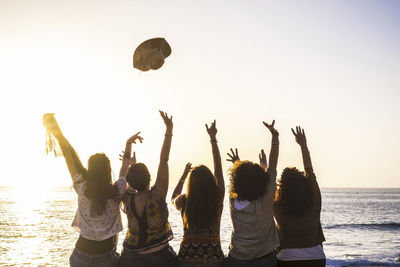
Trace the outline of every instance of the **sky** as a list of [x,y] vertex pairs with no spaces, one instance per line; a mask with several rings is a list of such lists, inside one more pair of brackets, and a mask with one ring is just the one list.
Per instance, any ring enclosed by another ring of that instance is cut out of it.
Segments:
[[[70,185],[71,181],[63,159],[45,154],[45,132],[41,123],[42,114],[49,112],[55,113],[64,134],[75,148],[84,164],[92,153],[103,152],[110,157],[116,179],[120,168],[118,156],[127,138],[140,130],[145,142],[134,146],[138,160],[146,164],[155,179],[165,127],[158,113],[160,109],[174,116],[174,133],[170,159],[170,185],[174,186],[186,163],[203,164],[213,169],[211,148],[204,124],[216,119],[226,184],[229,180],[228,171],[231,163],[224,160],[230,147],[238,148],[241,159],[257,161],[260,149],[269,150],[271,136],[261,122],[276,120],[276,127],[280,134],[280,152],[278,174],[287,166],[302,168],[301,152],[289,129],[298,125],[305,128],[315,171],[321,187],[400,187],[398,164],[400,152],[400,15],[400,2],[387,0],[285,1],[137,1],[133,0],[109,1],[44,0],[28,1],[0,0],[0,117],[1,121],[0,148],[1,170],[0,185],[12,185],[35,188],[51,185]],[[162,36],[171,44],[172,52],[162,68],[156,71],[142,72],[132,68],[132,56],[135,49],[143,40]]]

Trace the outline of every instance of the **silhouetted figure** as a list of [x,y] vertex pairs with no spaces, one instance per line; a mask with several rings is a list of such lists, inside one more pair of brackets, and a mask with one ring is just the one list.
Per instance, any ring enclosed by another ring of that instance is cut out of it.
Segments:
[[[123,172],[127,170],[127,164],[123,161],[119,180],[112,185],[110,161],[104,153],[98,153],[91,156],[88,161],[88,169],[84,168],[76,152],[62,133],[60,128],[53,114],[45,114],[43,118],[43,122],[48,132],[56,138],[66,162],[73,181],[73,187],[78,195],[78,208],[72,226],[81,233],[70,258],[70,265],[74,267],[77,266],[109,267],[116,266],[118,259],[118,255],[116,252],[117,234],[122,230],[122,223],[119,209],[121,200],[126,190],[126,180]],[[131,143],[138,137],[134,136],[127,140],[127,146],[126,150],[130,150]]]
[[325,239],[322,230],[320,221],[321,205],[321,194],[313,169],[309,150],[307,146],[306,137],[303,129],[296,127],[296,131],[292,130],[297,142],[301,148],[305,172],[301,172],[295,168],[285,168],[278,184],[278,188],[274,202],[274,214],[277,224],[280,241],[280,249],[277,255],[278,261],[278,266],[284,267],[287,266],[301,266],[314,267],[325,266],[326,261],[324,252],[322,247],[322,243]]
[[[186,166],[184,172],[175,189],[172,196],[172,201],[177,209],[181,212],[184,229],[184,235],[180,247],[178,257],[179,261],[178,266],[187,267],[201,267],[205,266],[218,267],[223,266],[224,258],[220,243],[220,226],[225,188],[221,163],[221,159],[216,137],[217,130],[215,120],[210,127],[206,126],[210,139],[214,163],[214,176],[207,166],[201,165],[192,169],[190,162]],[[186,178],[190,171],[190,174],[187,185],[187,190],[186,194],[181,194],[182,188]]]
[[173,250],[168,243],[173,237],[171,227],[168,221],[168,212],[167,205],[165,201],[168,189],[169,179],[168,161],[171,145],[173,124],[171,115],[170,119],[166,113],[160,111],[161,116],[166,126],[166,131],[164,141],[161,152],[157,176],[155,184],[150,189],[150,174],[146,166],[142,163],[135,163],[128,168],[127,181],[133,192],[127,192],[123,200],[124,207],[128,220],[128,228],[123,245],[123,250],[119,262],[119,266],[166,267],[175,266],[176,262],[176,256]]
[[230,210],[233,228],[227,261],[227,266],[231,267],[242,266],[276,266],[276,258],[274,250],[279,244],[278,236],[273,217],[272,208],[276,187],[276,170],[279,152],[279,134],[274,127],[275,120],[270,125],[264,122],[264,124],[272,134],[272,138],[269,162],[268,167],[266,157],[263,149],[259,155],[260,161],[260,165],[249,161],[240,161],[237,150],[236,153],[231,149],[232,155],[228,154],[229,158],[234,164],[230,172]]

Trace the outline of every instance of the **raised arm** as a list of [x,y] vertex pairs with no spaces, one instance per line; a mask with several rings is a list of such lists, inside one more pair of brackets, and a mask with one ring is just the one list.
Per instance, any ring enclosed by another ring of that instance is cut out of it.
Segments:
[[217,142],[216,135],[217,133],[216,122],[214,119],[214,121],[209,128],[207,124],[205,124],[207,132],[209,135],[212,148],[213,159],[214,163],[214,175],[216,179],[216,183],[218,188],[220,192],[221,192],[223,196],[225,192],[225,187],[222,169],[221,158],[220,153]]
[[182,189],[182,188],[189,173],[192,169],[192,165],[190,162],[186,164],[184,171],[175,188],[172,195],[171,200],[174,204],[177,209],[180,210],[182,209],[182,203],[181,198],[177,198],[181,195]]
[[155,184],[159,189],[160,192],[165,199],[168,190],[169,178],[169,174],[168,163],[170,150],[171,146],[172,134],[173,127],[172,116],[168,117],[167,113],[163,112],[164,111],[159,111],[162,118],[166,126],[166,130],[163,144],[160,156],[160,161],[158,170],[157,177]]
[[131,154],[132,144],[136,144],[137,139],[141,144],[143,140],[143,139],[139,134],[141,133],[139,132],[129,138],[126,142],[126,144],[122,159],[122,163],[120,171],[119,177],[123,177],[122,176],[126,177],[129,169],[130,165],[136,163],[136,156],[134,152],[134,154],[132,158],[131,159]]
[[76,152],[72,146],[63,134],[55,118],[53,113],[47,113],[43,115],[43,124],[47,131],[55,137],[61,149],[63,155],[66,161],[67,166],[71,176],[73,178],[78,174],[84,174],[86,171],[81,162]]
[[275,120],[273,120],[271,124],[264,122],[263,123],[268,129],[271,132],[272,136],[271,147],[269,158],[269,162],[268,167],[272,169],[276,169],[277,167],[278,158],[279,154],[279,132],[274,128]]
[[309,150],[308,150],[306,138],[304,130],[300,126],[296,126],[296,131],[292,128],[291,130],[295,137],[296,142],[300,145],[301,149],[304,167],[304,168],[306,171],[307,172],[313,172],[312,162],[311,159]]

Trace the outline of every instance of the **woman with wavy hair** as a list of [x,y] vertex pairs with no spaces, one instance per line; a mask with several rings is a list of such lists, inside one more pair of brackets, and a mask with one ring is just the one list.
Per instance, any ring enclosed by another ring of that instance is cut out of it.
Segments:
[[[121,167],[119,180],[113,184],[112,179],[110,162],[107,156],[103,153],[98,153],[91,156],[88,161],[88,169],[84,168],[76,152],[62,133],[60,128],[53,114],[49,113],[43,116],[43,123],[49,134],[54,136],[64,157],[73,182],[73,187],[78,195],[78,208],[74,219],[72,225],[80,234],[72,254],[69,260],[71,267],[77,266],[110,267],[116,266],[118,259],[118,255],[116,251],[117,238],[118,234],[122,229],[122,223],[120,213],[120,203],[126,189],[126,176],[129,164],[128,160],[124,160]],[[125,150],[130,153],[131,149],[131,144],[142,140],[138,133],[127,140]],[[57,145],[53,142],[52,146]]]
[[278,186],[274,202],[273,208],[280,240],[280,247],[277,255],[279,267],[294,266],[299,266],[316,267],[325,266],[326,262],[325,255],[322,246],[322,242],[325,241],[320,221],[321,205],[321,193],[313,169],[310,154],[307,145],[306,137],[303,129],[297,126],[295,131],[291,129],[294,136],[301,149],[305,173],[295,168],[285,168],[282,173]]
[[[124,208],[128,221],[128,228],[125,239],[123,243],[123,250],[118,265],[122,267],[128,266],[155,267],[171,267],[176,265],[176,256],[173,250],[169,245],[169,241],[173,238],[171,227],[168,221],[168,209],[165,201],[168,189],[169,181],[169,169],[168,162],[171,145],[173,125],[172,116],[168,118],[168,114],[160,111],[160,114],[166,127],[165,135],[160,157],[156,181],[154,185],[150,188],[150,174],[145,164],[133,162],[129,169],[127,176],[127,182],[132,189],[125,194],[123,201]],[[123,158],[130,159],[130,154],[125,151]]]
[[[187,267],[196,267],[205,266],[218,267],[223,266],[224,258],[220,243],[220,226],[225,188],[222,170],[221,159],[216,137],[217,130],[215,120],[209,128],[206,123],[206,128],[210,138],[214,163],[214,175],[206,166],[202,165],[192,168],[190,162],[186,166],[184,172],[175,189],[172,196],[172,201],[175,206],[181,213],[183,224],[184,235],[180,247],[178,258],[178,266]],[[183,185],[189,173],[190,173],[188,181],[186,194],[181,194]]]
[[233,227],[227,262],[227,266],[231,267],[242,266],[276,266],[276,258],[274,250],[279,244],[279,241],[272,212],[272,207],[276,186],[276,170],[279,152],[279,133],[274,127],[275,120],[272,124],[264,123],[271,133],[272,137],[271,147],[268,166],[264,151],[262,150],[259,156],[260,165],[249,161],[240,161],[237,150],[231,150],[232,155],[228,153],[229,158],[234,164],[230,171],[230,211]]

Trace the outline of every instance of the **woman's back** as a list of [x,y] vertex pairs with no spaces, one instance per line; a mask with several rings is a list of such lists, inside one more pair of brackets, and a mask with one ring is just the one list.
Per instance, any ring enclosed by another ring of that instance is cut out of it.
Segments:
[[276,174],[276,170],[272,170],[268,169],[267,174],[270,181],[264,194],[259,198],[255,200],[246,202],[247,205],[242,208],[235,203],[236,199],[230,198],[230,207],[232,223],[232,234],[229,254],[235,258],[245,260],[258,258],[266,255],[279,245],[279,240],[272,214],[272,202],[274,195],[276,185],[275,180]]
[[[138,252],[165,244],[173,238],[171,227],[168,221],[168,214],[169,216],[167,205],[156,186],[153,186],[150,190],[144,193],[145,197],[141,201],[141,208],[136,202],[137,198],[137,194],[127,194],[124,198],[125,211],[128,219],[128,229],[124,243],[124,249]],[[142,210],[140,213],[140,207]]]
[[310,183],[312,194],[312,199],[310,208],[300,215],[294,214],[286,209],[277,201],[274,202],[274,215],[277,222],[277,226],[281,245],[279,246],[282,248],[299,248],[312,247],[322,243],[325,240],[320,222],[321,204],[321,193],[312,168],[306,169],[306,178]]
[[85,196],[85,192],[87,181],[83,179],[82,175],[80,174],[73,177],[73,186],[78,195],[78,208],[72,224],[73,227],[79,231],[81,236],[87,239],[98,241],[104,240],[116,235],[122,230],[122,222],[119,207],[120,209],[121,198],[125,191],[126,181],[124,177],[123,177],[113,184],[116,193],[115,197],[107,199],[104,209],[101,213],[91,213],[91,200]]
[[283,170],[274,202],[274,214],[276,221],[281,245],[277,255],[278,261],[278,267],[295,266],[303,267],[308,266],[323,267],[326,263],[326,257],[321,243],[325,240],[320,222],[321,204],[321,193],[313,170],[311,158],[308,148],[305,133],[301,127],[297,126],[296,130],[292,129],[295,138],[301,149],[305,174],[295,168],[286,168]]
[[[214,175],[207,166],[201,165],[192,169],[191,162],[187,164],[182,176],[177,185],[172,195],[172,201],[177,209],[181,212],[184,228],[184,235],[180,247],[178,256],[179,262],[179,266],[191,267],[204,266],[223,266],[224,262],[224,255],[221,248],[220,241],[220,226],[225,190],[220,154],[216,138],[216,122],[214,121],[209,128],[206,123],[206,128],[210,138],[214,163]],[[190,176],[187,185],[187,190],[186,194],[181,194],[182,188],[190,171]]]
[[[223,197],[220,196],[215,207],[217,210],[217,217],[212,224],[207,227],[198,228],[189,224],[184,226],[184,235],[180,247],[178,258],[181,261],[188,263],[221,263],[224,259],[224,255],[220,243],[220,225],[223,206]],[[181,215],[183,219],[185,210],[181,210]],[[183,198],[183,206],[185,206],[185,198]],[[199,210],[199,213],[205,214],[202,210]]]

